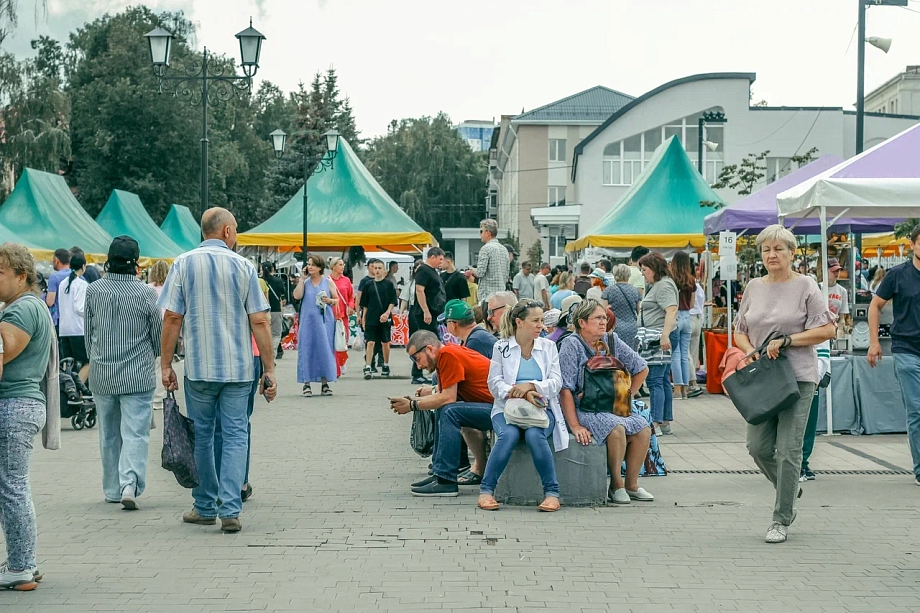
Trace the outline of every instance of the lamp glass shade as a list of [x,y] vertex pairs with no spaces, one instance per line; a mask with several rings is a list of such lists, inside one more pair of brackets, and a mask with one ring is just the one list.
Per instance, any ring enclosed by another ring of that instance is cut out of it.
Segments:
[[277,129],[269,135],[272,141],[272,146],[275,153],[280,156],[284,152],[287,135],[284,131]]
[[336,152],[338,147],[338,142],[340,134],[333,129],[328,131],[323,135],[326,141],[327,151],[332,152]]
[[168,66],[173,35],[165,29],[159,27],[144,35],[148,40],[151,61],[154,66]]
[[253,66],[258,67],[259,64],[262,42],[266,38],[251,26],[247,29],[235,35],[240,44],[241,56],[241,65],[249,67]]

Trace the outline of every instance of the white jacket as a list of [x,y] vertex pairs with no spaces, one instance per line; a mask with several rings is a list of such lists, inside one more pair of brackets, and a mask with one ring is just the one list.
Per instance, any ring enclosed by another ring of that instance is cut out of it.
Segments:
[[[569,436],[559,400],[562,383],[558,352],[554,343],[544,338],[536,338],[534,344],[532,356],[537,362],[545,379],[541,381],[532,381],[539,395],[546,399],[555,418],[553,437],[555,452],[568,448]],[[516,385],[521,358],[521,349],[515,338],[511,337],[497,342],[494,346],[488,380],[488,386],[494,398],[492,417],[504,410],[505,402],[511,389]]]

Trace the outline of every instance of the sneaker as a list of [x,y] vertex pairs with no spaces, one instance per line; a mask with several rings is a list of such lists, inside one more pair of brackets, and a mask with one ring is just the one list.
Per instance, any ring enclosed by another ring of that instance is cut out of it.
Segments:
[[634,491],[626,490],[628,497],[632,500],[644,502],[654,501],[654,496],[649,493],[641,487],[639,487]]
[[247,483],[241,491],[241,499],[243,503],[250,499],[253,495],[253,489],[251,485]]
[[608,492],[608,501],[609,501],[615,504],[631,504],[631,498],[626,489],[622,488],[617,489],[613,490],[612,487]]
[[425,486],[437,481],[437,476],[432,475],[421,480],[411,484],[410,488],[417,488]]
[[459,495],[459,486],[455,483],[440,483],[436,477],[434,481],[423,486],[411,488],[411,495],[418,497],[455,497]]
[[43,574],[41,573],[37,567],[30,567],[29,571],[32,571],[34,580],[36,582],[41,582],[43,578]]
[[30,591],[35,589],[38,585],[35,575],[36,569],[29,568],[19,571],[11,571],[8,567],[8,563],[3,563],[0,567],[0,588],[21,591]]
[[669,425],[661,425],[658,434],[661,435],[671,435],[673,434],[672,427]]
[[411,380],[412,385],[423,385],[429,383],[427,382],[429,381],[422,377],[416,377]]
[[382,368],[382,376],[387,377],[389,377],[391,373],[390,368],[388,365],[383,365]]
[[703,392],[702,388],[696,387],[690,390],[687,395],[688,398],[694,398],[700,396]]
[[768,530],[765,540],[766,543],[784,543],[787,539],[787,533],[788,527],[778,522],[773,522]]
[[370,372],[376,374],[378,373],[378,369],[377,369],[376,365],[371,365],[370,368]]
[[816,474],[812,471],[807,468],[802,471],[804,478],[804,480],[811,481],[816,480]]
[[184,513],[182,517],[184,523],[203,525],[212,525],[216,523],[216,517],[204,517],[200,516],[197,510],[193,508],[192,510]]
[[803,468],[800,472],[800,475],[799,482],[804,482],[808,479],[807,478],[805,474],[805,470]]
[[365,366],[363,370],[363,375],[365,380],[369,380],[372,378],[372,374],[373,370],[370,366]]
[[120,502],[123,506],[124,510],[136,510],[138,509],[135,498],[136,494],[135,486],[129,485],[123,488]]
[[915,480],[915,485],[916,485],[920,486],[920,477],[916,477]]
[[238,517],[233,518],[221,518],[221,530],[224,532],[238,532],[242,529],[241,522]]

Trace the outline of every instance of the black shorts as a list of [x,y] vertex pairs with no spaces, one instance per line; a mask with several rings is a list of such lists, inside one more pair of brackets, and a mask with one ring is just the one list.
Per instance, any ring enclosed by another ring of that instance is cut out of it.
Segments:
[[378,321],[370,323],[366,323],[364,331],[366,342],[383,343],[391,343],[391,330],[392,324],[389,320],[383,324]]
[[60,336],[61,352],[61,358],[73,358],[75,361],[85,365],[89,363],[89,360],[86,349],[84,336]]

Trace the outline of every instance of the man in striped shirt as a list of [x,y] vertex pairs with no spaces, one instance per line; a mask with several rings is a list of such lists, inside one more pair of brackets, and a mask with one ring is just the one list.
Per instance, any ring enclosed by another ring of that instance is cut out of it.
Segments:
[[[194,508],[182,515],[185,523],[209,525],[221,517],[221,529],[226,532],[238,532],[241,528],[239,516],[242,506],[241,496],[248,449],[248,424],[247,407],[250,387],[255,377],[250,333],[254,336],[262,360],[263,374],[258,390],[270,401],[275,397],[277,388],[268,303],[260,289],[256,270],[252,263],[233,251],[237,237],[237,222],[229,211],[215,206],[204,213],[201,223],[204,240],[199,247],[178,257],[171,268],[158,303],[165,311],[161,353],[161,365],[164,388],[176,391],[178,383],[171,361],[181,327],[185,344],[185,372],[184,387],[188,413],[195,425],[195,457],[200,486],[193,488]],[[216,472],[214,454],[214,433],[217,420],[221,422],[222,442],[220,477]]]
[[121,503],[126,510],[137,510],[136,498],[142,494],[145,488],[153,393],[155,388],[155,360],[160,351],[161,319],[155,290],[138,280],[139,245],[131,236],[119,236],[114,239],[109,249],[105,277],[87,287],[85,305],[85,345],[94,369],[90,370],[90,382],[99,416],[103,490],[107,502]]

